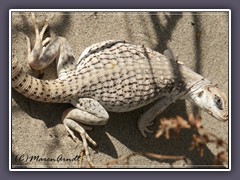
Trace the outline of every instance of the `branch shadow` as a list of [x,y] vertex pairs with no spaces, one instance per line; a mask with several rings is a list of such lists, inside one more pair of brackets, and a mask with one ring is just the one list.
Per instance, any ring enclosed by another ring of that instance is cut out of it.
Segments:
[[153,12],[149,12],[149,16],[153,25],[154,30],[156,35],[157,38],[158,36],[158,42],[154,49],[155,50],[159,52],[162,52],[168,48],[167,44],[172,38],[172,34],[178,22],[183,16],[182,12],[170,12],[169,15],[165,14],[164,16],[167,21],[167,23],[164,27],[161,23],[161,21],[157,13]]
[[[197,132],[191,131],[186,131],[179,136],[177,140],[173,140],[167,141],[163,139],[156,140],[152,135],[147,140],[142,140],[142,137],[137,129],[136,121],[141,114],[152,106],[152,104],[147,106],[129,113],[120,114],[112,113],[112,117],[111,121],[107,124],[105,128],[108,133],[115,137],[121,142],[125,144],[128,148],[136,152],[151,152],[163,155],[183,155],[192,161],[193,168],[210,168],[213,163],[215,159],[215,155],[209,150],[207,146],[204,147],[204,156],[200,157],[196,151],[189,152],[189,148],[191,144],[192,140],[192,135]],[[156,13],[151,12],[149,15],[158,38],[158,42],[154,50],[161,52],[168,48],[167,45],[168,41],[171,40],[172,34],[178,22],[183,16],[181,12],[170,13],[170,15],[165,15],[166,20],[167,18],[167,23],[165,27],[161,24],[160,18],[158,17]],[[169,118],[176,117],[177,115],[183,117],[183,119],[188,119],[188,116],[186,112],[186,105],[184,100],[180,100],[175,103],[169,106],[158,118],[164,117]],[[199,74],[201,71],[201,41],[196,41],[196,70]],[[174,70],[177,71],[180,76],[179,79],[182,79],[181,73],[177,65],[173,61],[172,65]],[[103,135],[98,131],[95,138],[99,141],[103,141],[106,139],[98,138]],[[103,151],[108,148],[103,146],[101,150],[116,158],[110,151]],[[198,24],[194,30],[198,32],[202,28]],[[194,18],[195,24],[199,23],[201,21],[196,17]],[[194,114],[198,114],[197,108],[195,109]],[[218,168],[226,168],[220,165]],[[128,30],[132,31],[128,26],[127,28]],[[104,142],[102,146],[108,143]],[[153,126],[157,127],[158,123]],[[163,162],[169,162],[168,160]]]
[[[202,69],[201,59],[202,55],[201,38],[201,23],[199,15],[198,16],[196,12],[192,12],[193,23],[192,24],[194,28],[194,34],[195,36],[193,37],[195,46],[195,72],[198,72],[196,73],[201,74]],[[192,106],[192,109],[193,113],[195,116],[200,115],[200,112],[198,107],[196,106]]]
[[[16,91],[12,87],[12,100],[13,98],[19,107],[12,106],[12,116],[14,116],[14,113],[18,111],[23,111],[29,116],[34,119],[42,120],[47,127],[47,128],[55,127],[56,125],[61,124],[61,116],[63,111],[72,105],[67,104],[45,103],[32,100],[25,97]],[[29,14],[23,13],[19,14],[21,25],[16,24],[12,24],[12,28],[11,31],[12,35],[18,36],[20,32],[29,36],[35,36],[34,31],[32,25],[29,21]],[[67,32],[70,26],[70,22],[71,18],[70,14],[66,12],[62,12],[62,13],[58,15],[60,17],[58,21],[54,21],[54,25],[51,25],[51,30],[55,32],[58,35],[64,36]],[[54,128],[52,132],[51,131],[52,140],[54,144],[58,144],[60,135]],[[28,166],[24,166],[19,162],[12,159],[12,166],[19,168],[23,168]],[[51,70],[56,71],[56,64],[52,63],[48,69]],[[46,146],[46,155],[48,158],[51,152],[51,148],[49,144],[49,151]],[[50,166],[49,162],[45,162],[46,167]],[[16,156],[13,152],[12,154],[12,158]],[[36,12],[36,17],[39,14]]]
[[[151,152],[166,155],[183,155],[190,159],[195,167],[203,167],[200,165],[208,165],[212,163],[214,156],[206,146],[204,156],[205,157],[199,158],[195,152],[187,154],[190,143],[192,139],[190,138],[194,132],[188,131],[182,133],[177,140],[175,139],[168,141],[162,138],[156,140],[152,134],[145,141],[138,130],[136,120],[147,110],[154,104],[150,104],[140,109],[126,113],[110,113],[110,120],[106,126],[95,126],[93,131],[89,132],[89,135],[100,145],[97,150],[106,153],[114,158],[118,158],[118,154],[106,132],[108,133],[124,144],[130,149],[136,152]],[[54,104],[37,102],[26,98],[13,90],[12,96],[19,106],[22,109],[30,116],[34,118],[43,120],[47,127],[49,128],[61,123],[60,121],[62,112],[72,105],[64,104]],[[166,26],[162,26],[160,19],[156,13],[150,12],[149,16],[152,22],[154,30],[158,37],[158,42],[154,50],[161,52],[168,48],[167,43],[171,40],[172,34],[178,22],[183,16],[181,12],[177,12],[169,15],[165,15],[167,22]],[[157,118],[167,117],[165,118],[175,117],[179,115],[185,119],[187,119],[185,100],[180,100],[170,106]],[[64,36],[70,24],[70,15],[68,14],[59,19],[61,20],[54,25],[50,27],[60,35]],[[18,30],[27,34],[30,33],[30,27],[25,17],[23,17],[23,23],[25,28]],[[200,62],[201,58],[199,50],[196,50],[196,70],[198,73],[198,67],[200,72],[201,63]],[[201,41],[196,41],[196,49],[201,49]],[[157,121],[153,127],[158,127],[159,123]],[[195,21],[195,25],[199,22],[198,18],[193,21]],[[196,31],[198,32],[200,28],[197,24]],[[181,76],[181,74],[178,68],[174,67],[178,71]],[[163,161],[165,162],[172,163],[171,161]],[[18,29],[20,28],[14,27],[12,29]],[[55,132],[57,138],[57,132]]]
[[[54,32],[59,36],[64,36],[67,32],[71,22],[71,14],[68,12],[62,12],[56,16],[61,17],[57,20],[54,20],[55,23],[50,25],[49,25]],[[29,35],[34,33],[34,29],[32,24],[31,24],[29,20],[30,18],[30,14],[27,14],[23,12],[19,14],[20,19],[21,23],[20,25],[14,24],[12,24],[12,26],[11,33],[14,34],[22,33],[26,35]],[[44,21],[41,21],[39,25],[42,26]],[[35,12],[35,15],[38,16],[38,12]],[[13,17],[13,14],[12,15]]]
[[[55,126],[55,125],[59,123],[59,122],[53,120],[55,119],[59,119],[58,117],[61,116],[59,112],[63,109],[69,106],[70,105],[64,104],[44,103],[25,98],[24,96],[18,93],[13,89],[12,92],[12,97],[23,110],[29,115],[34,118],[41,119],[48,119],[48,120],[44,121],[47,125],[49,127]],[[70,13],[66,12],[60,12],[62,13],[57,15],[60,17],[58,21],[54,21],[54,25],[51,25],[51,30],[57,33],[57,35],[62,36],[67,32],[70,25],[71,17]],[[31,25],[27,19],[31,17],[27,14],[22,14],[20,13],[19,15],[21,19],[21,24],[20,26],[16,25],[12,25],[12,31],[11,33],[16,35],[16,37],[19,33],[23,33],[26,35],[34,34],[34,29],[33,31],[32,23]],[[54,112],[50,112],[49,109],[53,109],[55,114],[57,111],[57,117],[51,115]],[[36,16],[38,16],[38,12],[35,12]],[[51,122],[49,124],[49,117]],[[40,110],[39,107],[43,107]]]

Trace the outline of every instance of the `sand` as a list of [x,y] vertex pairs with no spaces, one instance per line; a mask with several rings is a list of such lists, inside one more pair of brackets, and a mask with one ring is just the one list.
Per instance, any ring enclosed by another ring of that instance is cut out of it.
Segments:
[[[47,13],[37,13],[37,20],[48,18],[50,33],[67,38],[77,59],[84,49],[94,43],[111,39],[119,39],[128,41],[132,43],[144,45],[162,53],[166,48],[170,47],[182,63],[201,74],[214,83],[218,84],[224,92],[228,94],[228,12],[204,12],[200,13],[182,12],[173,13],[165,12],[152,13],[144,12],[101,12],[95,13],[91,12]],[[13,90],[12,95],[12,146],[12,168],[75,168],[84,167],[88,164],[85,157],[80,164],[79,155],[82,149],[82,142],[74,142],[70,137],[61,123],[61,114],[66,108],[72,106],[67,104],[54,104],[37,102],[24,97]],[[95,167],[105,168],[107,163],[120,157],[129,155],[133,152],[149,152],[157,154],[174,156],[179,155],[185,156],[187,160],[160,160],[137,155],[119,162],[111,167],[116,168],[182,168],[186,167],[193,168],[215,168],[211,166],[215,155],[220,151],[215,145],[207,145],[202,158],[196,153],[190,153],[189,149],[191,142],[192,132],[183,132],[177,139],[167,140],[163,138],[156,139],[153,133],[144,139],[137,128],[137,118],[150,107],[145,107],[138,110],[126,113],[110,113],[110,120],[106,126],[93,126],[93,130],[88,133],[98,144],[97,149],[91,146],[90,150]],[[27,63],[27,49],[25,35],[29,35],[33,44],[34,40],[34,33],[29,13],[21,13],[15,12],[12,17],[12,52],[30,73],[31,71]],[[221,122],[202,111],[197,112],[202,116],[204,129],[216,135],[228,143],[228,122]],[[158,116],[152,129],[157,130],[161,117],[172,117],[179,115],[184,117],[194,109],[190,103],[183,100],[179,100],[167,108],[162,114]],[[52,63],[45,71],[43,79],[56,79],[56,63]]]

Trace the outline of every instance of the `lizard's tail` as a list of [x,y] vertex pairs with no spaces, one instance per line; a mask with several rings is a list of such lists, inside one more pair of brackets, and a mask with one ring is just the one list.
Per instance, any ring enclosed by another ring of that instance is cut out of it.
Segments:
[[48,102],[57,103],[61,103],[70,102],[71,96],[69,89],[69,87],[71,87],[67,81],[62,80],[58,79],[54,80],[41,80],[34,77],[28,74],[19,63],[17,59],[13,57],[12,64],[12,87],[17,91],[22,94],[26,97],[37,101]]

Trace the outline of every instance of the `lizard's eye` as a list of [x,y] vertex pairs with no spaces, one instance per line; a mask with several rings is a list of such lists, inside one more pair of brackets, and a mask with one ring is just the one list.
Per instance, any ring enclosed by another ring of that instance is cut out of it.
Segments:
[[223,110],[222,103],[222,101],[220,97],[216,95],[214,97],[214,101],[215,103],[218,108],[218,109]]

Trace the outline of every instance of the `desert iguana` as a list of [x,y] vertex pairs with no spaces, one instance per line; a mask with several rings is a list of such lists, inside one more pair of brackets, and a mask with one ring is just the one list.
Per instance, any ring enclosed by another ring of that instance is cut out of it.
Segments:
[[87,140],[94,145],[97,145],[88,135],[85,130],[90,128],[82,124],[93,125],[102,125],[106,124],[109,118],[107,111],[118,112],[124,112],[136,109],[155,101],[157,102],[145,113],[140,118],[138,122],[138,127],[143,136],[146,137],[146,132],[151,132],[147,127],[153,124],[154,118],[173,102],[181,98],[189,100],[193,102],[213,116],[220,120],[228,120],[228,99],[225,94],[220,91],[218,87],[213,84],[202,76],[194,72],[177,61],[170,50],[166,50],[163,55],[145,46],[129,44],[124,41],[113,40],[97,43],[85,49],[77,61],[74,58],[72,50],[65,38],[61,37],[49,38],[43,40],[43,36],[48,25],[46,22],[40,33],[34,15],[32,16],[36,37],[36,41],[33,49],[31,51],[29,38],[27,36],[28,52],[28,59],[30,66],[34,69],[39,70],[43,69],[47,66],[55,59],[57,59],[57,67],[58,79],[54,80],[42,80],[35,78],[28,74],[14,57],[12,61],[12,87],[17,91],[27,97],[37,101],[61,103],[71,103],[74,107],[63,112],[62,119],[64,125],[73,139],[77,139],[72,130],[76,131],[80,134],[88,161],[91,162],[88,147]]

